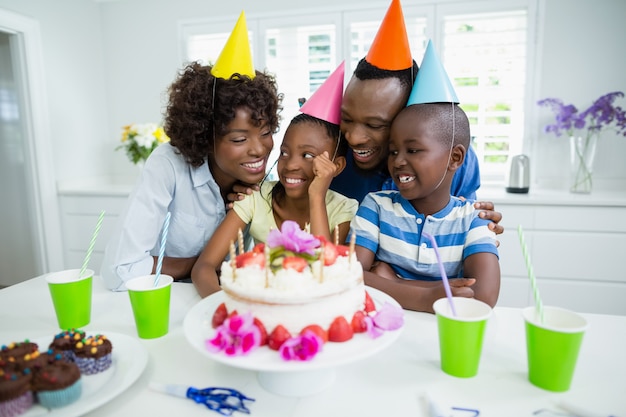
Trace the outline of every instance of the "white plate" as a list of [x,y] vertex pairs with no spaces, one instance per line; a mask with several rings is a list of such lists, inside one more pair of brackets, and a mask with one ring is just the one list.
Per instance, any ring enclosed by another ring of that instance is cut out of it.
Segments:
[[[136,381],[145,369],[148,359],[148,353],[139,340],[125,335],[112,332],[86,330],[87,335],[103,334],[113,343],[112,360],[112,366],[106,371],[96,375],[82,376],[82,393],[78,401],[64,407],[50,410],[36,404],[19,417],[32,417],[37,416],[54,417],[58,416],[69,417],[80,416],[106,403],[124,391]],[[48,347],[54,336],[54,334],[45,337],[31,338],[30,340],[38,344],[41,352]]]
[[[211,324],[214,311],[224,298],[224,294],[220,291],[202,300],[192,307],[185,317],[183,325],[185,335],[190,344],[204,355],[216,361],[238,368],[260,371],[283,372],[295,372],[322,369],[357,361],[375,354],[388,346],[398,338],[403,328],[393,331],[387,331],[379,338],[373,339],[364,333],[355,334],[350,341],[342,343],[329,342],[324,344],[322,352],[310,361],[283,361],[278,352],[270,349],[266,346],[257,349],[248,355],[232,357],[226,355],[222,352],[213,353],[206,350],[205,341],[216,333]],[[383,292],[370,287],[365,287],[377,306],[387,302],[401,308],[395,300]]]

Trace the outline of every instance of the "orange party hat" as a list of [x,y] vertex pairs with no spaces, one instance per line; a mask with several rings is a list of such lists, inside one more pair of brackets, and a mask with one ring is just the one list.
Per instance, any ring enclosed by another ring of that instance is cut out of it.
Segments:
[[341,104],[343,93],[343,88],[345,69],[345,61],[343,61],[335,70],[313,94],[300,108],[301,112],[328,122],[339,125],[341,116]]
[[228,79],[235,73],[254,78],[255,74],[250,47],[247,28],[244,11],[242,11],[233,30],[230,35],[223,49],[211,70],[211,74],[218,78]]
[[423,59],[406,106],[414,104],[437,103],[460,103],[452,84],[430,40],[429,41]]
[[400,0],[393,0],[383,20],[365,59],[369,63],[380,69],[389,70],[403,70],[411,67],[413,63]]

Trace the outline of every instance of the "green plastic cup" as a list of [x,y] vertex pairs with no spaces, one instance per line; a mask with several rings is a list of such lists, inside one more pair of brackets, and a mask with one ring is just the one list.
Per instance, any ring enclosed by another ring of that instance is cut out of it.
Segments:
[[150,275],[138,277],[127,281],[125,285],[128,291],[138,335],[140,338],[147,339],[157,338],[167,334],[169,329],[170,303],[171,285],[174,279],[170,276],[161,274],[157,286],[154,285],[155,275]]
[[471,298],[453,297],[456,316],[452,313],[447,297],[438,300],[432,305],[437,317],[440,351],[441,369],[446,373],[452,376],[466,378],[475,376],[478,371],[486,325],[492,311],[489,305],[481,301]]
[[528,365],[528,378],[533,385],[549,391],[562,392],[569,390],[573,377],[582,340],[587,327],[587,321],[577,313],[557,307],[543,307],[543,323],[534,305],[523,309],[523,316],[525,320],[526,342]]
[[61,329],[81,328],[90,323],[92,300],[92,283],[94,271],[88,269],[84,271],[82,276],[79,276],[81,269],[70,269],[49,274],[46,278],[56,314],[58,324]]

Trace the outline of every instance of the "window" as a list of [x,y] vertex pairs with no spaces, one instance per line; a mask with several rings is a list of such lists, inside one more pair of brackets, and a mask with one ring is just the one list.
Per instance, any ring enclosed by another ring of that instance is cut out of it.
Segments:
[[524,106],[526,77],[526,43],[527,15],[525,11],[510,11],[512,12],[450,15],[444,16],[443,35],[443,60],[459,98],[462,107],[467,114],[470,121],[474,148],[481,163],[481,176],[492,177],[504,172],[509,156],[521,153],[522,149],[524,126]]
[[[536,41],[533,37],[535,0],[472,1],[468,0],[454,3],[435,3],[416,6],[402,5],[413,57],[419,66],[428,40],[432,40],[461,101],[461,105],[470,120],[474,148],[479,158],[483,182],[503,181],[509,157],[522,152],[526,119],[525,113],[531,101],[529,91],[531,75],[527,70],[532,67],[532,57],[528,52]],[[346,59],[346,80],[350,77],[359,60],[365,56],[378,29],[387,7],[372,8],[364,6],[361,10],[336,8],[325,13],[295,15],[288,12],[277,12],[265,17],[247,16],[253,51],[262,51],[254,57],[256,68],[267,68],[276,75],[280,91],[284,94],[282,125],[286,126],[291,118],[297,114],[301,97],[308,98],[323,82],[342,60]],[[181,23],[183,61],[201,59],[205,62],[214,62],[229,34],[234,18],[208,22]],[[276,147],[275,158],[282,136],[280,131],[275,137]]]

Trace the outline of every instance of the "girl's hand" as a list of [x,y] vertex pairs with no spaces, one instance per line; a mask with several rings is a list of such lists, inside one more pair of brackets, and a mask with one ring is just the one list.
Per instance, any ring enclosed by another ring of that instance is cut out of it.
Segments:
[[328,152],[324,151],[323,153],[315,157],[313,161],[313,172],[315,176],[309,188],[309,196],[318,195],[323,196],[324,198],[337,169],[337,167],[334,162],[330,160]]

